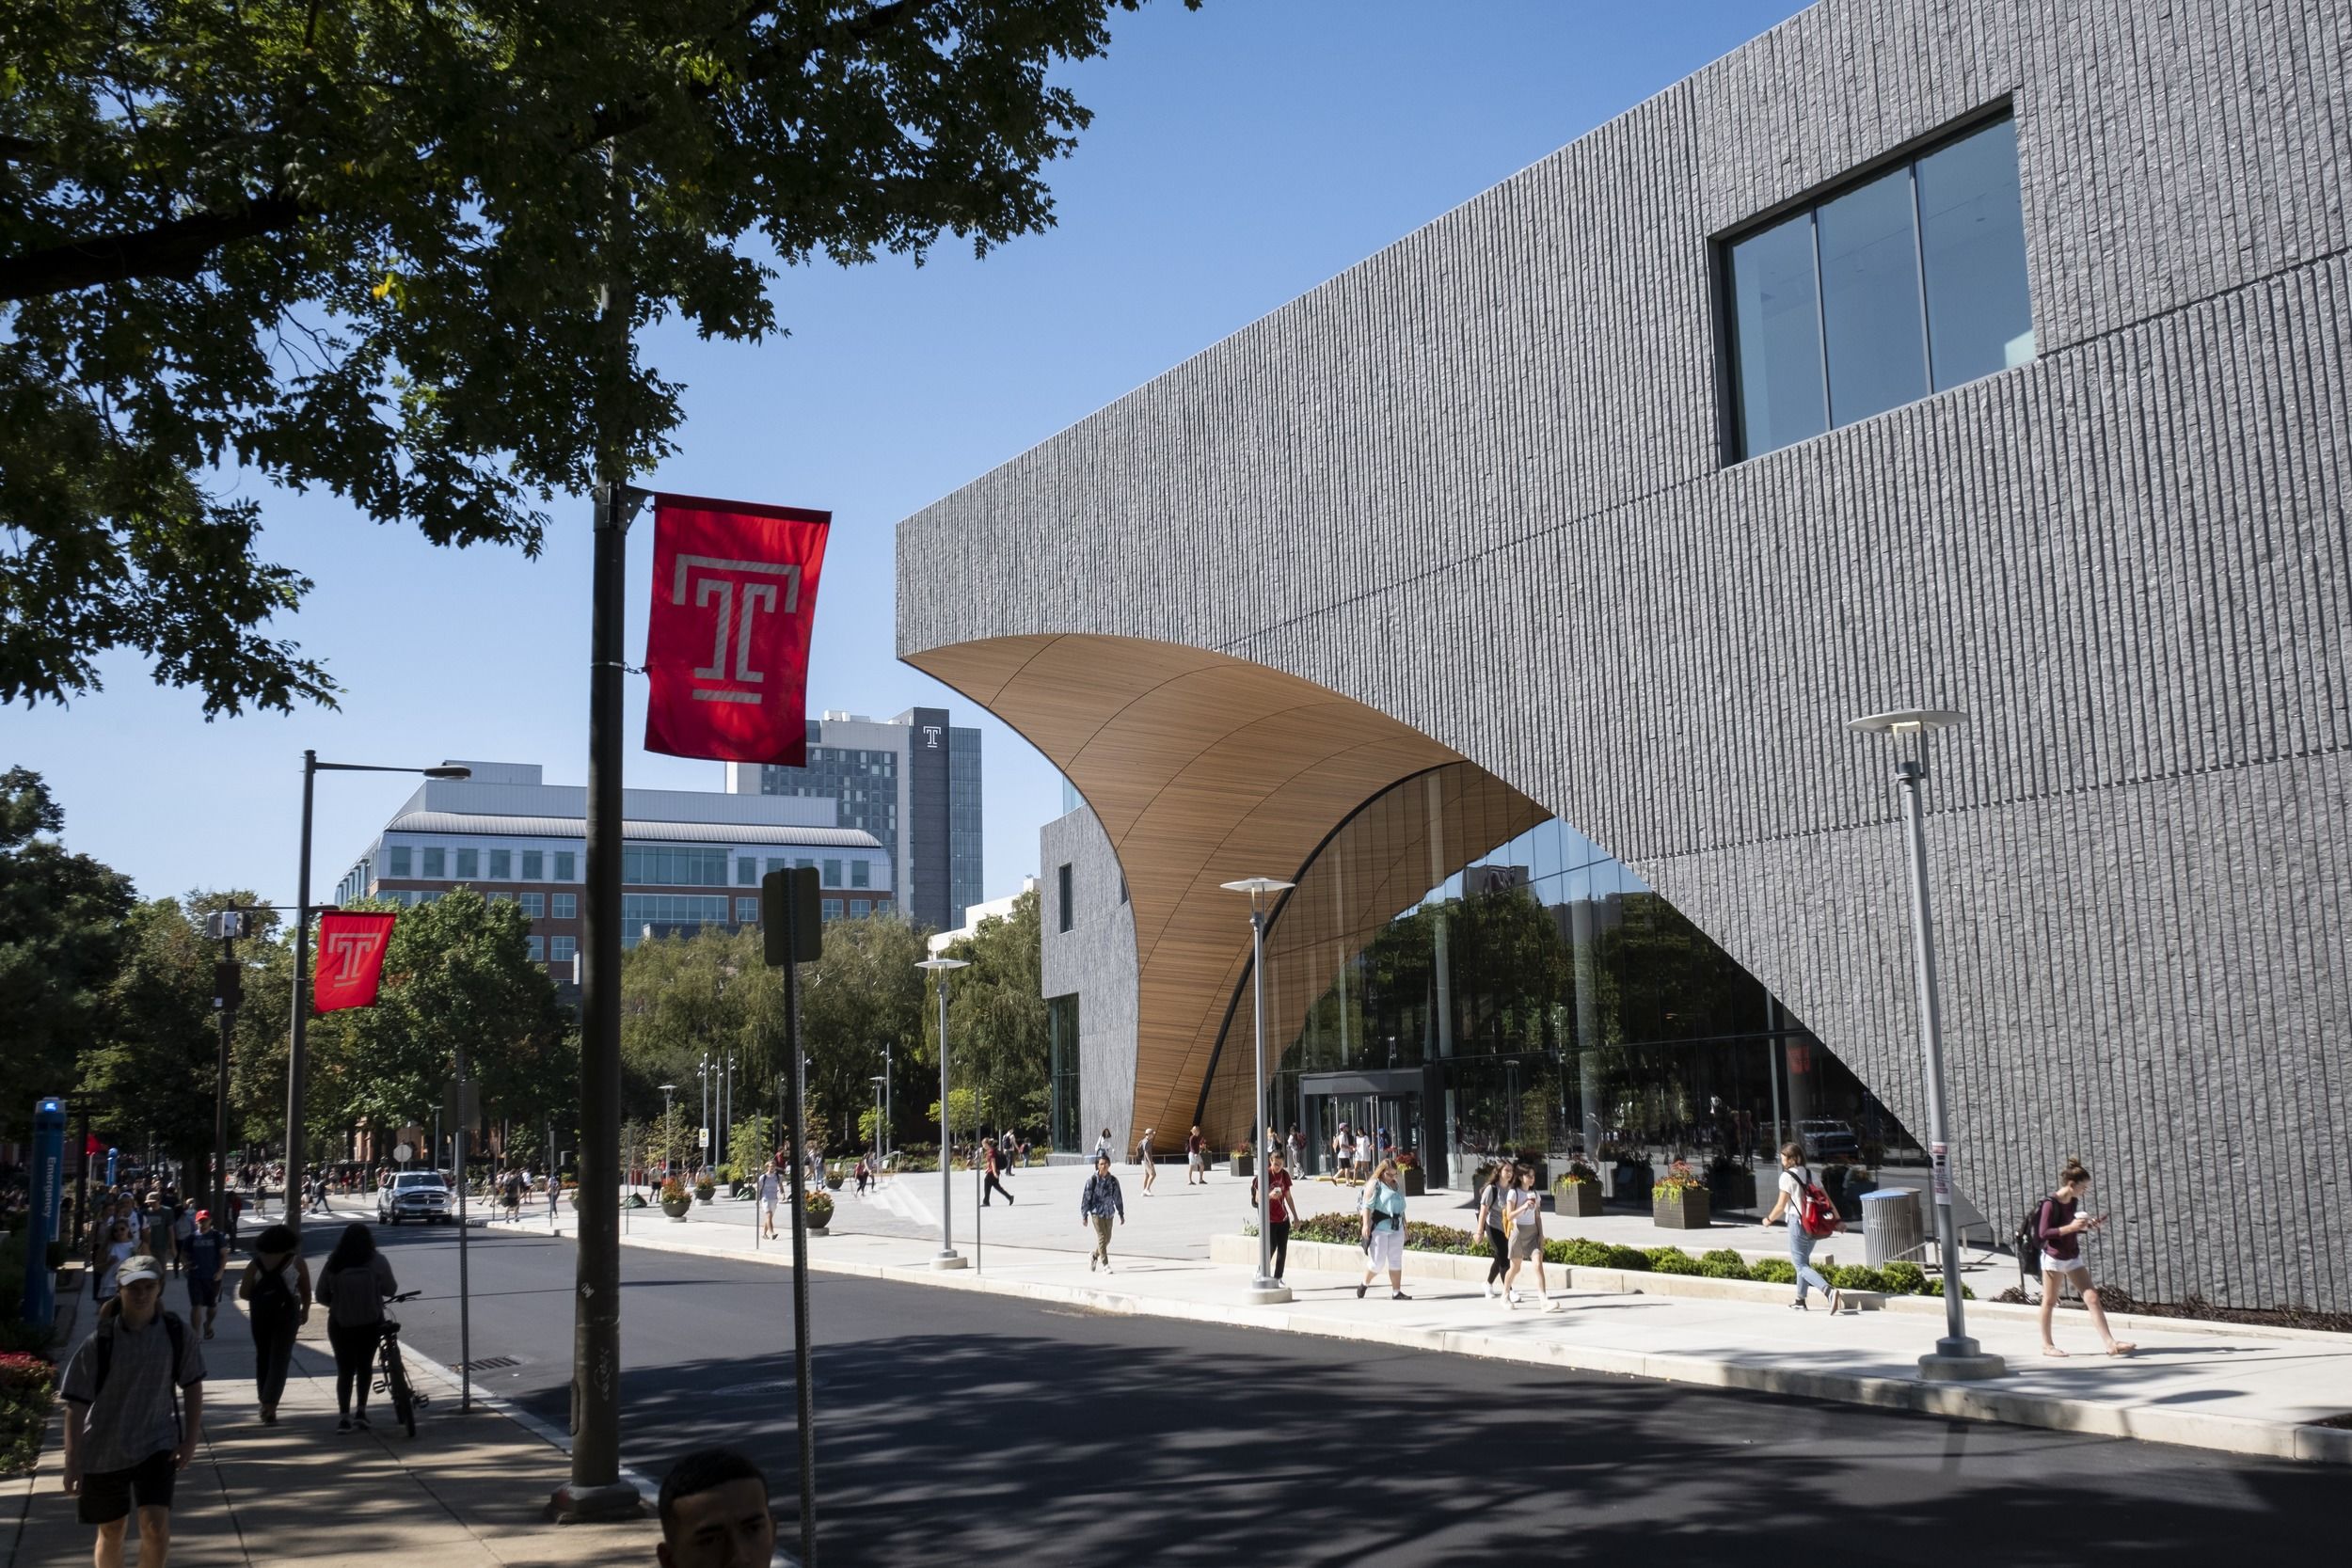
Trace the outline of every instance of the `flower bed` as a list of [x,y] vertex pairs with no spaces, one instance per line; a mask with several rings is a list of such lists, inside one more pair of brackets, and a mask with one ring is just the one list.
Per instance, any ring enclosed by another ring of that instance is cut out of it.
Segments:
[[35,1466],[40,1453],[42,1433],[54,1395],[56,1370],[44,1356],[23,1353],[0,1354],[0,1476],[14,1477],[28,1474]]

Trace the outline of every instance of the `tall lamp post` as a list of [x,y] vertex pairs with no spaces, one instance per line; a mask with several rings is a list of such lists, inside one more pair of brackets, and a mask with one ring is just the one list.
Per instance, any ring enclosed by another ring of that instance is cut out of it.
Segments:
[[951,1211],[952,1200],[951,1141],[947,1045],[948,974],[968,965],[966,961],[938,956],[917,962],[916,968],[931,973],[936,977],[939,1010],[940,1108],[941,1135],[939,1159],[943,1197],[941,1209],[942,1247],[931,1262],[936,1269],[960,1269],[967,1266],[967,1260],[956,1252],[952,1243]]
[[1933,951],[1922,798],[1931,734],[1963,723],[1966,715],[1953,710],[1904,710],[1851,720],[1846,727],[1854,733],[1885,735],[1900,745],[1907,737],[1914,742],[1912,756],[1899,756],[1895,770],[1907,821],[1914,911],[1915,962],[1931,1139],[1932,1194],[1946,1307],[1947,1333],[1933,1353],[1918,1358],[1920,1376],[1932,1381],[1979,1380],[2004,1375],[2004,1361],[1966,1335],[1951,1193],[1948,1124],[1945,1090],[1939,1001]]
[[875,1140],[875,1176],[879,1180],[882,1138],[885,1130],[883,1120],[883,1097],[886,1077],[875,1074],[870,1080],[874,1086],[877,1121]]
[[1254,1040],[1251,1117],[1254,1168],[1258,1170],[1258,1268],[1248,1297],[1252,1304],[1267,1305],[1292,1301],[1290,1290],[1272,1275],[1268,1220],[1272,1187],[1265,1167],[1265,1123],[1263,938],[1268,896],[1294,887],[1295,883],[1259,876],[1221,884],[1225,890],[1249,895],[1253,958],[1252,964]]
[[672,1174],[674,1164],[674,1121],[672,1116],[673,1095],[677,1085],[668,1083],[659,1085],[664,1095],[663,1143],[663,1164],[662,1175],[665,1180]]
[[882,1154],[886,1158],[890,1151],[889,1143],[895,1107],[893,1075],[893,1049],[890,1043],[884,1042],[885,1069],[883,1077],[882,1134]]
[[[290,1046],[288,1074],[285,1151],[288,1191],[293,1191],[307,1164],[304,1159],[307,1022],[310,1007],[309,974],[309,921],[312,909],[310,899],[315,773],[322,771],[358,771],[421,774],[428,779],[461,780],[471,777],[469,768],[453,765],[419,768],[321,762],[313,749],[303,752],[303,781]],[[282,1222],[298,1233],[301,1224],[301,1205],[289,1203]]]

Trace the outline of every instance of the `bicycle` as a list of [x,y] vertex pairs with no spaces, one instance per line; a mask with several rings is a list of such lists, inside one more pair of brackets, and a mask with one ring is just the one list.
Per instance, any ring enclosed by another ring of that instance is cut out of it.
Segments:
[[[383,1321],[378,1348],[380,1374],[376,1389],[389,1395],[396,1419],[412,1439],[417,1432],[416,1413],[418,1409],[429,1403],[429,1398],[414,1390],[408,1379],[399,1349],[399,1322],[388,1314]],[[406,1302],[421,1294],[421,1291],[411,1291],[389,1297],[392,1303]]]

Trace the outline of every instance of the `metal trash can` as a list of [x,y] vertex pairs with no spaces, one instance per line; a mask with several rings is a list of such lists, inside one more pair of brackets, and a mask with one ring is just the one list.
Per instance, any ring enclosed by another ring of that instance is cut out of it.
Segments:
[[1909,1188],[1880,1189],[1863,1195],[1860,1201],[1863,1217],[1867,1264],[1876,1267],[1897,1259],[1915,1258],[1924,1251],[1925,1240],[1919,1193]]

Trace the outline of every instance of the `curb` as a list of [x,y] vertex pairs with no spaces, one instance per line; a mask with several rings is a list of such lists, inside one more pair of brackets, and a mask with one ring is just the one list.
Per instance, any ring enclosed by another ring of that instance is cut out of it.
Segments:
[[[1171,1301],[1094,1287],[993,1279],[967,1270],[810,1259],[814,1272],[914,1283],[1089,1307],[1113,1313],[1260,1328],[1570,1370],[1867,1406],[1945,1418],[1997,1422],[2299,1462],[2352,1465],[2352,1431],[2158,1407],[2098,1404],[1981,1385],[1930,1383],[1919,1379],[1734,1364],[1682,1354],[1652,1354],[1551,1341],[1503,1340],[1482,1333],[1303,1319],[1279,1307]],[[755,1255],[677,1242],[629,1238],[626,1243],[657,1250],[788,1265],[788,1256]]]

